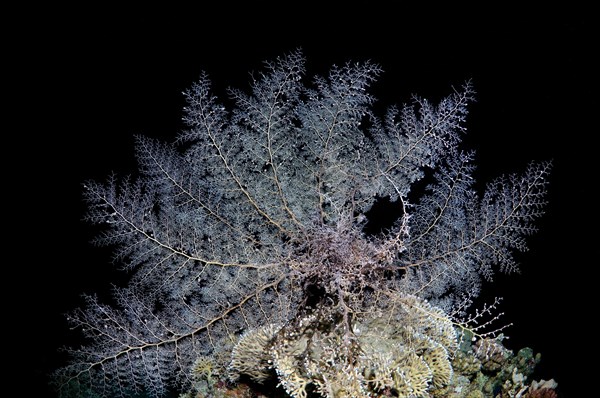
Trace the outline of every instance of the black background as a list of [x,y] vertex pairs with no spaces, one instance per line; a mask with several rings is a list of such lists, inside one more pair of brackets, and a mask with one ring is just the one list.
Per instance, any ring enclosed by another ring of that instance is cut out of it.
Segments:
[[589,11],[572,4],[567,8],[468,8],[437,9],[435,5],[411,8],[398,4],[361,3],[325,9],[323,5],[297,5],[253,7],[228,4],[126,12],[116,9],[36,9],[34,17],[26,10],[16,16],[21,21],[6,37],[7,86],[11,89],[6,115],[16,121],[5,125],[6,212],[10,227],[5,262],[7,323],[5,329],[11,362],[23,393],[39,389],[43,397],[47,374],[65,361],[58,347],[77,343],[77,335],[68,330],[63,314],[81,305],[81,293],[106,293],[120,275],[110,263],[110,251],[91,246],[92,229],[82,221],[81,184],[88,179],[104,179],[113,171],[122,175],[136,171],[132,137],[138,133],[171,141],[182,128],[183,93],[205,70],[211,77],[216,94],[223,97],[226,87],[248,88],[249,72],[261,70],[262,63],[301,47],[306,57],[309,75],[326,73],[331,65],[371,59],[385,70],[372,91],[383,106],[406,103],[413,93],[436,102],[470,78],[478,95],[470,110],[465,148],[476,150],[477,180],[482,184],[502,174],[524,171],[529,160],[553,160],[546,213],[537,224],[540,231],[529,239],[529,251],[518,255],[522,273],[498,277],[485,291],[486,297],[503,296],[504,322],[515,324],[507,330],[509,348],[531,347],[542,355],[536,379],[556,379],[561,396],[570,397],[593,388],[585,362],[596,342],[592,320],[596,315],[594,242],[597,235],[594,159],[597,101],[592,92],[598,43],[593,37],[597,22]]

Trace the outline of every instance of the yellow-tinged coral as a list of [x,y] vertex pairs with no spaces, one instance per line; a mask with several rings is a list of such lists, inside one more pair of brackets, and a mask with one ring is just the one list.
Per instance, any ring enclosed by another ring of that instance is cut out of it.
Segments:
[[391,388],[400,396],[418,396],[433,387],[438,389],[451,382],[453,373],[451,362],[451,354],[458,348],[457,335],[452,322],[441,310],[414,296],[406,295],[396,301],[397,306],[391,311],[392,315],[374,317],[366,316],[359,320],[356,327],[358,343],[364,353],[365,374],[374,389],[380,391],[386,388]]
[[334,367],[328,367],[328,372],[320,377],[313,378],[313,382],[316,387],[316,392],[324,397],[348,398],[365,397],[370,396],[367,386],[364,382],[364,375],[360,369],[350,364],[344,366]]
[[[395,304],[399,307],[391,314],[396,316],[398,326],[413,335],[425,335],[445,347],[451,353],[455,351],[458,347],[457,333],[453,322],[443,310],[432,305],[424,300],[412,295],[405,294],[397,296]],[[412,337],[408,335],[408,340]]]
[[310,381],[310,380],[303,376],[300,371],[297,363],[292,356],[276,354],[274,360],[273,360],[276,371],[279,378],[279,385],[282,386],[289,395],[294,398],[306,398],[307,395],[306,388]]
[[402,361],[402,366],[397,367],[394,371],[393,375],[394,383],[394,390],[399,398],[420,397],[425,396],[433,376],[430,368],[422,358],[413,353],[408,353]]
[[435,388],[440,388],[450,383],[452,378],[453,370],[446,349],[442,346],[437,346],[427,350],[423,353],[422,357],[432,371],[432,383]]
[[[533,366],[537,363],[531,349],[523,350],[516,356],[502,345],[501,338],[483,338],[467,343],[449,327],[453,325],[449,317],[444,317],[442,312],[415,297],[405,296],[403,300],[396,300],[392,308],[384,308],[381,313],[355,314],[345,322],[340,323],[342,317],[332,306],[330,312],[313,313],[297,321],[284,326],[270,325],[245,333],[235,346],[229,370],[233,376],[247,375],[261,384],[268,376],[276,375],[280,386],[291,398],[306,398],[310,395],[328,398],[379,398],[393,396],[400,398],[479,398],[496,396],[498,391],[507,396],[524,396],[523,391],[534,391],[525,382]],[[219,386],[195,383],[196,396],[223,396]],[[211,362],[200,357],[193,370],[196,375],[211,375]]]
[[351,325],[335,323],[341,318],[334,312],[313,314],[284,327],[268,326],[246,333],[235,346],[230,367],[232,374],[236,376],[245,374],[260,383],[269,375],[269,367],[275,370],[281,387],[293,398],[306,398],[309,384],[313,392],[327,398],[351,397],[356,398],[390,394],[400,397],[429,397],[434,389],[439,389],[451,383],[453,375],[451,357],[458,347],[457,336],[453,323],[441,310],[414,296],[402,295],[395,300],[392,307],[385,310],[385,316],[378,313],[370,313],[352,316]]
[[[369,359],[371,363],[371,366],[366,368],[364,372],[364,376],[373,390],[378,391],[382,391],[394,387],[394,381],[393,376],[397,363],[394,359],[391,352],[386,351],[370,353]],[[366,361],[365,357],[362,361]]]
[[232,351],[231,360],[228,368],[229,372],[229,376],[231,380],[237,380],[242,374],[248,376],[259,383],[265,381],[270,375],[271,358],[268,348],[281,326],[279,325],[266,325],[257,329],[248,331],[242,335]]
[[470,353],[467,353],[462,351],[458,351],[452,359],[452,367],[455,372],[465,375],[472,375],[478,372],[481,368],[481,361]]
[[195,380],[202,379],[210,379],[215,371],[215,364],[214,360],[210,357],[206,356],[199,356],[194,362],[192,368],[192,376]]

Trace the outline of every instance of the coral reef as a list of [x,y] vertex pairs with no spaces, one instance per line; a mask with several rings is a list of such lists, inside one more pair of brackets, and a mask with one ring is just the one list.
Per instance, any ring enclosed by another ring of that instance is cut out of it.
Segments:
[[226,374],[217,374],[208,358],[198,358],[193,369],[195,388],[184,397],[230,397],[263,396],[264,389],[250,393],[250,389],[257,389],[266,384],[272,385],[272,396],[344,398],[378,397],[481,398],[557,398],[554,380],[528,382],[541,358],[529,348],[523,348],[515,354],[502,344],[503,336],[478,338],[462,325],[455,322],[440,309],[415,296],[405,294],[384,311],[357,315],[351,320],[351,330],[347,330],[336,311],[310,313],[296,323],[267,325],[245,332],[235,345]]
[[242,375],[246,375],[255,381],[260,383],[267,379],[270,375],[269,369],[272,363],[269,353],[269,347],[277,331],[281,329],[281,325],[271,325],[269,324],[255,330],[249,330],[241,337],[232,352],[232,358],[229,366],[230,378],[235,381]]

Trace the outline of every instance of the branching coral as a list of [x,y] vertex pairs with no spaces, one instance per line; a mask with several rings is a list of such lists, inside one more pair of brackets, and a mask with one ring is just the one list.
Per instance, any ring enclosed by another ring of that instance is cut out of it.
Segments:
[[417,297],[405,295],[395,301],[393,309],[384,316],[377,314],[364,314],[353,319],[353,336],[349,341],[344,329],[336,327],[337,323],[325,321],[336,319],[335,314],[307,316],[298,323],[284,326],[267,326],[243,336],[234,349],[230,368],[236,376],[245,374],[257,382],[262,382],[267,378],[269,365],[274,369],[280,384],[291,397],[305,398],[310,384],[318,394],[329,398],[350,397],[367,397],[387,391],[401,397],[424,396],[430,388],[440,388],[451,382],[453,372],[450,360],[452,353],[458,348],[457,335],[452,322],[443,312]]
[[269,355],[269,347],[277,332],[282,327],[279,325],[266,325],[255,330],[247,331],[239,340],[232,352],[230,365],[228,369],[232,380],[236,380],[242,375],[246,375],[255,381],[260,383],[267,379],[270,375],[271,358]]
[[[388,107],[381,116],[373,106],[377,99],[367,91],[382,71],[374,62],[352,62],[306,81],[305,56],[299,51],[277,59],[253,80],[249,92],[232,89],[226,107],[211,92],[211,83],[206,74],[185,93],[187,104],[183,117],[187,128],[171,144],[140,136],[136,140],[140,175],[130,179],[111,178],[106,182],[86,181],[84,197],[89,209],[86,220],[103,228],[97,243],[115,246],[115,256],[132,275],[127,284],[114,290],[113,303],[104,303],[89,295],[86,306],[68,315],[72,327],[81,328],[89,344],[72,350],[72,362],[54,373],[57,389],[63,398],[79,397],[89,389],[105,397],[126,397],[129,391],[161,398],[176,388],[189,388],[195,381],[188,371],[199,356],[212,357],[218,370],[227,367],[233,381],[244,375],[258,384],[275,375],[289,396],[304,398],[310,390],[329,398],[390,394],[401,397],[430,395],[453,384],[452,359],[459,347],[455,326],[466,323],[454,317],[479,294],[483,282],[497,272],[518,270],[512,250],[526,250],[525,237],[535,230],[533,221],[542,215],[550,163],[531,163],[524,174],[495,179],[479,194],[474,185],[474,154],[461,148],[468,106],[475,98],[470,82],[435,104],[415,96],[412,105]],[[386,228],[369,228],[376,223],[372,212],[387,199],[397,210]],[[482,346],[484,368],[503,367],[502,356]],[[471,331],[481,339],[480,324]],[[489,308],[474,316],[489,315]]]

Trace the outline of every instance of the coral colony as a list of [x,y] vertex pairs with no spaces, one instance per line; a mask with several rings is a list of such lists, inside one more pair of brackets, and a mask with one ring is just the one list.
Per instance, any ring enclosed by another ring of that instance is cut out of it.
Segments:
[[[134,396],[227,397],[286,396],[295,397],[556,397],[554,380],[531,380],[539,356],[526,347],[516,353],[504,347],[497,302],[473,306],[484,282],[498,272],[508,273],[518,269],[512,252],[526,250],[526,237],[535,231],[534,222],[543,214],[549,162],[533,162],[520,174],[503,176],[488,183],[481,193],[474,188],[474,153],[461,149],[468,107],[476,95],[469,81],[436,104],[418,97],[402,107],[390,106],[381,116],[375,112],[369,89],[383,71],[371,61],[332,67],[327,75],[307,78],[304,55],[297,50],[268,63],[251,81],[250,93],[230,88],[225,102],[211,95],[211,84],[205,73],[185,94],[187,101],[184,116],[187,127],[172,144],[137,136],[138,175],[134,178],[111,178],[106,182],[86,181],[87,220],[101,228],[97,243],[114,246],[116,257],[130,273],[128,285],[114,289],[113,301],[104,303],[90,295],[85,306],[69,314],[70,323],[81,330],[86,339],[84,346],[68,349],[72,359],[53,376],[62,397],[121,397]],[[378,227],[373,210],[387,201],[395,218]]]

